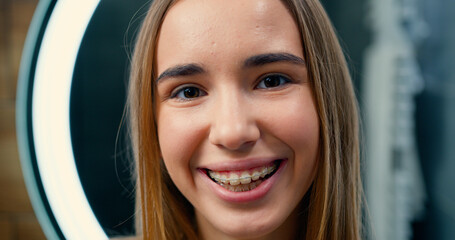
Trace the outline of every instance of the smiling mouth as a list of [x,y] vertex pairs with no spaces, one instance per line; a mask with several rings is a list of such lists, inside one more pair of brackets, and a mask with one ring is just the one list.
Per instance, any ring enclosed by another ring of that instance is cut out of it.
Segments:
[[230,191],[235,192],[243,192],[252,190],[258,186],[264,181],[274,175],[280,166],[281,160],[276,160],[265,166],[253,168],[247,170],[235,171],[213,171],[209,169],[205,169],[208,177],[213,181],[224,188]]

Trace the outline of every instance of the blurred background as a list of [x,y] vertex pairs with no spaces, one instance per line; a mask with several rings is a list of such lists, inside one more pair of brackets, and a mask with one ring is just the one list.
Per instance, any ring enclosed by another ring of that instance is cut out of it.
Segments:
[[0,239],[10,240],[17,239],[46,239],[35,216],[26,190],[21,169],[17,144],[15,124],[15,111],[16,89],[20,60],[23,47],[28,28],[38,0],[0,0]]
[[[347,56],[361,108],[363,130],[362,171],[368,208],[365,212],[371,222],[368,232],[371,239],[390,240],[453,239],[455,235],[455,102],[455,68],[453,62],[455,55],[455,0],[321,0],[336,28]],[[127,162],[112,161],[116,154],[115,139],[122,114],[127,76],[127,61],[128,44],[142,15],[134,13],[147,1],[139,0],[106,0],[101,2],[92,19],[80,48],[73,78],[71,109],[71,124],[73,145],[78,170],[85,193],[97,218],[108,235],[113,236],[132,233],[133,202]],[[0,0],[0,229],[0,239],[45,239],[29,200],[20,165],[17,142],[15,117],[16,91],[20,60],[29,25],[38,1],[34,0]],[[105,88],[105,80],[116,83]]]

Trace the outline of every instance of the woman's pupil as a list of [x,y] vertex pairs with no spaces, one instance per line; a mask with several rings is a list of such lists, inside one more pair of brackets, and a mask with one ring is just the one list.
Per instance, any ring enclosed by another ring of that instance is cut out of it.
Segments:
[[196,88],[192,87],[189,87],[184,89],[184,96],[187,98],[194,98],[199,96],[199,92]]
[[277,76],[269,76],[264,79],[264,83],[266,87],[275,87],[279,85],[280,81],[279,77]]

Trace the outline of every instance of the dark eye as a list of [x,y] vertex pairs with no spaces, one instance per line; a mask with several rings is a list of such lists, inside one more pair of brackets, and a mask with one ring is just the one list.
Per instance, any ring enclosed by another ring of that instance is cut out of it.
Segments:
[[171,96],[171,98],[177,98],[183,100],[189,100],[200,97],[206,95],[206,93],[202,90],[197,87],[191,86],[186,86],[188,87],[183,87],[181,88],[176,90]]
[[272,74],[274,75],[268,75],[264,77],[263,78],[258,84],[256,88],[262,89],[273,88],[279,87],[290,82],[291,82],[291,80],[285,76],[277,74]]

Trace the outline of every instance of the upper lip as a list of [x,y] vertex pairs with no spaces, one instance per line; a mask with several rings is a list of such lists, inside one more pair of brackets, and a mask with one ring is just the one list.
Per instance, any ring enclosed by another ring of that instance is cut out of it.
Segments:
[[265,157],[263,158],[257,158],[239,159],[209,164],[199,167],[201,169],[208,169],[212,171],[237,171],[250,169],[267,165],[277,160],[282,160],[285,158],[273,157]]

